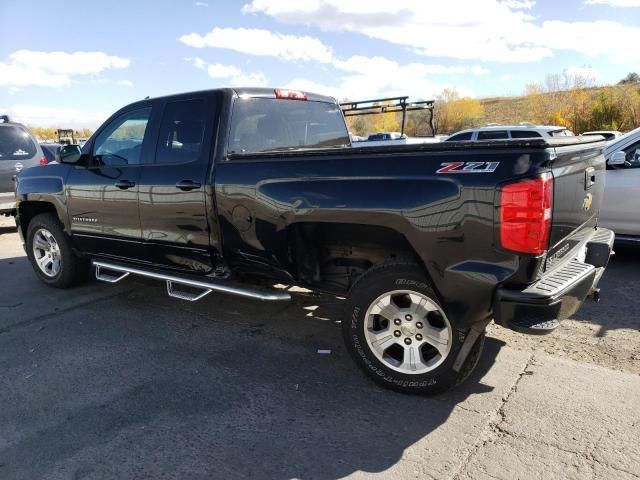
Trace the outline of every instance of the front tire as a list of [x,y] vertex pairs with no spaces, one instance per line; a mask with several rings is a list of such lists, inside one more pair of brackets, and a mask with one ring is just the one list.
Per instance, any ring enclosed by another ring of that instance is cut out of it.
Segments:
[[460,383],[469,376],[477,364],[484,344],[484,332],[476,341],[460,372],[453,370],[453,365],[468,331],[459,330],[447,316],[427,278],[416,264],[393,262],[373,267],[352,286],[342,327],[345,344],[358,366],[380,385],[405,393],[435,394]]
[[35,272],[42,281],[50,286],[58,288],[67,288],[87,278],[89,269],[89,263],[77,257],[72,250],[70,242],[56,216],[50,213],[43,213],[34,217],[30,222],[27,229],[26,242],[27,255]]

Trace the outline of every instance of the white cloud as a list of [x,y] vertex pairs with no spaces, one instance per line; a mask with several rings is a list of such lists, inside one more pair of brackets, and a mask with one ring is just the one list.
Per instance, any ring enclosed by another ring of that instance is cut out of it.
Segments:
[[[356,32],[369,37],[412,48],[416,53],[436,57],[513,63],[538,61],[553,56],[555,51],[572,51],[587,55],[606,55],[615,63],[633,63],[640,60],[640,49],[621,49],[619,45],[634,45],[640,36],[640,28],[625,26],[617,22],[595,21],[590,22],[540,21],[532,15],[536,3],[530,0],[449,0],[445,2],[427,2],[423,0],[395,0],[391,9],[387,0],[370,0],[366,2],[346,2],[342,0],[253,0],[242,8],[244,13],[263,13],[283,23],[318,27],[325,30]],[[586,0],[616,4],[635,5],[640,0]]]
[[128,87],[133,87],[133,82],[129,80],[121,80],[116,82],[117,85]]
[[530,10],[535,6],[536,2],[532,0],[503,0],[502,4],[503,3],[512,9],[523,9]]
[[30,105],[15,105],[5,110],[10,117],[16,121],[30,126],[45,127],[65,127],[78,129],[87,127],[91,128],[95,128],[107,119],[110,113],[98,111],[88,111],[76,109],[52,108]]
[[216,64],[212,64],[207,67],[207,72],[210,77],[215,78],[227,78],[237,76],[241,74],[241,71],[237,67],[228,65]]
[[73,77],[87,75],[94,75],[110,69],[120,69],[127,68],[130,64],[129,60],[121,57],[108,55],[103,52],[47,52],[24,50],[19,50],[9,55],[6,61],[0,63],[0,86],[11,86],[18,87],[33,86],[60,87],[70,85]]
[[504,82],[509,81],[515,78],[515,75],[513,74],[504,74],[499,77],[499,81]]
[[245,73],[240,69],[233,65],[215,64],[209,64],[200,58],[196,57],[188,57],[184,60],[197,68],[206,71],[209,77],[218,80],[224,80],[227,86],[262,87],[266,86],[268,82],[267,77],[262,72]]
[[474,75],[484,75],[488,73],[488,70],[480,66],[473,66],[469,67],[461,66],[448,66],[436,64],[413,63],[401,66],[398,62],[382,57],[351,56],[345,60],[335,59],[332,65],[341,70],[362,73],[366,73],[372,76],[382,74],[388,71],[393,71],[397,76],[408,75],[420,76],[435,75],[451,75],[468,73]]
[[614,7],[640,7],[640,0],[587,0],[584,2],[588,5],[604,5]]
[[192,33],[181,36],[178,40],[187,45],[197,48],[209,47],[229,49],[242,53],[261,56],[271,56],[280,58],[284,60],[301,60],[305,61],[312,60],[324,63],[330,62],[333,58],[331,49],[316,38],[305,36],[288,35],[277,33],[262,29],[230,28],[216,28],[203,35]]
[[601,77],[601,73],[598,70],[588,66],[574,66],[568,68],[564,70],[564,74],[568,77],[577,79],[588,80],[596,80]]
[[195,67],[199,69],[206,69],[207,65],[205,61],[202,59],[198,57],[185,57],[184,60],[191,64]]
[[[294,88],[326,94],[340,98],[347,96],[351,98],[376,95],[407,94],[417,95],[424,98],[433,96],[441,85],[433,82],[430,77],[440,75],[467,75],[478,76],[487,74],[489,70],[479,65],[468,66],[429,64],[419,62],[402,65],[395,61],[379,56],[369,57],[357,55],[342,59],[336,57],[330,48],[316,38],[287,36],[263,30],[236,29],[232,28],[218,29],[214,28],[212,32],[203,36],[196,34],[184,35],[180,40],[188,45],[201,48],[205,46],[235,50],[248,54],[270,56],[292,61],[299,60],[313,60],[322,64],[329,64],[344,74],[336,79],[336,86],[327,86],[302,78],[296,78],[286,86]],[[266,78],[261,74],[244,75],[236,66],[214,64],[209,66],[199,57],[188,57],[184,59],[199,69],[206,69],[212,78],[226,79],[233,85],[266,85]],[[314,49],[300,49],[300,42],[313,44]],[[288,43],[281,40],[288,37],[296,39]],[[224,31],[224,34],[214,33]]]
[[[336,60],[334,64],[336,68],[344,72],[343,76],[337,75],[335,85],[326,85],[303,78],[296,78],[283,87],[329,95],[341,100],[345,98],[356,99],[361,99],[400,95],[409,95],[413,98],[420,98],[427,99],[432,98],[446,87],[451,87],[451,82],[434,81],[434,75],[456,75],[468,73],[472,75],[482,75],[486,71],[481,67],[445,66],[416,63],[402,65],[394,61],[381,57],[369,57],[356,56],[343,60]],[[463,95],[473,96],[473,92],[463,87],[457,86],[458,91]]]
[[340,91],[339,87],[328,86],[315,81],[303,78],[295,78],[283,86],[283,88],[297,90],[331,96],[339,100],[349,97],[344,92]]
[[195,6],[200,7],[207,7],[210,5],[206,2],[200,1],[196,1],[198,2],[195,2]]

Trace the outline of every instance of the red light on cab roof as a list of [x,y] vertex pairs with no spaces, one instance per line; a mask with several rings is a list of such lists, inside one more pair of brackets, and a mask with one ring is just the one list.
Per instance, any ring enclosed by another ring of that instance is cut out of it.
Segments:
[[277,99],[282,99],[303,100],[307,100],[307,96],[304,92],[296,90],[284,89],[280,89],[276,88],[274,91]]

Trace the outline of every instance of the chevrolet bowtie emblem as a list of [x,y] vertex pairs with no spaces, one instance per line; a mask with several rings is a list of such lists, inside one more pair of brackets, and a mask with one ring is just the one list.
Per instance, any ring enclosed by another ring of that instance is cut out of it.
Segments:
[[589,211],[591,207],[593,199],[592,193],[591,195],[590,193],[586,195],[583,201],[582,207],[584,211]]

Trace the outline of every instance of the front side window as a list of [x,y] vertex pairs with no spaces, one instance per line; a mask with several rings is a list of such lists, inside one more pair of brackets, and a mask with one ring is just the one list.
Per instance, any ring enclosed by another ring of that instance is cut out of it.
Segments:
[[118,117],[99,134],[94,145],[94,157],[99,165],[112,166],[119,166],[136,165],[141,163],[142,148],[152,108],[148,107],[128,112]]
[[252,153],[291,150],[302,148],[320,148],[343,147],[351,144],[340,108],[334,104],[322,102],[263,98],[240,98],[234,103],[229,141],[229,153]]
[[185,163],[193,162],[199,159],[205,131],[206,112],[204,100],[199,99],[167,103],[165,108],[160,129],[160,134],[156,154],[156,163],[166,164]]
[[477,140],[489,140],[504,139],[508,139],[508,131],[503,131],[491,130],[489,131],[482,131],[478,133]]
[[7,160],[11,160],[16,161],[29,159],[36,155],[37,150],[34,142],[30,134],[21,128],[10,125],[0,127],[0,161]]
[[624,149],[626,157],[625,166],[627,168],[640,168],[640,141]]

